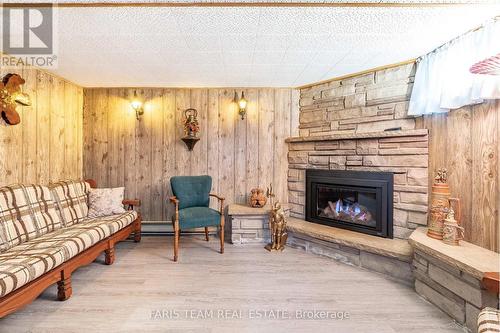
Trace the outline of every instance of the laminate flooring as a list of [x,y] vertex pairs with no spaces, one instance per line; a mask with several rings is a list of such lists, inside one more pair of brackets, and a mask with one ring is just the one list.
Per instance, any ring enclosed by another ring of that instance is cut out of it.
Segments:
[[188,332],[356,332],[384,333],[405,332],[411,333],[464,332],[463,328],[440,310],[417,295],[411,288],[391,280],[383,275],[290,248],[281,253],[269,253],[260,245],[233,246],[227,243],[225,255],[218,254],[218,241],[213,235],[207,243],[201,235],[181,236],[179,262],[173,263],[173,238],[165,236],[143,237],[141,243],[123,242],[116,245],[116,262],[110,266],[104,265],[102,256],[93,263],[77,270],[72,277],[73,296],[65,302],[56,301],[56,286],[50,287],[35,301],[23,309],[0,320],[0,332]]

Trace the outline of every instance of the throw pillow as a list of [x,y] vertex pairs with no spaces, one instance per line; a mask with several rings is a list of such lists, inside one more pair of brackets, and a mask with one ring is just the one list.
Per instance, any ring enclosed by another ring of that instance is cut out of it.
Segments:
[[91,218],[106,216],[123,213],[126,211],[123,206],[122,202],[124,197],[124,187],[117,188],[104,188],[90,189],[89,196],[89,210],[88,217]]

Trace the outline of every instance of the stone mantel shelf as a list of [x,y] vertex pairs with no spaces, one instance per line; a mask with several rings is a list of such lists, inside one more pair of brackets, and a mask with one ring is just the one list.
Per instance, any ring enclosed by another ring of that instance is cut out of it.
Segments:
[[410,243],[414,248],[419,250],[450,265],[468,273],[481,280],[486,272],[498,272],[500,268],[500,254],[480,247],[464,241],[460,241],[460,246],[456,246],[448,245],[439,240],[434,239],[427,236],[427,228],[422,227],[415,230],[409,238]]
[[359,139],[380,138],[400,137],[411,136],[424,136],[428,135],[428,129],[418,129],[414,130],[407,130],[389,131],[377,132],[355,133],[340,134],[319,136],[295,137],[290,137],[285,140],[287,143],[302,142],[334,141],[337,140],[352,140]]
[[308,222],[297,218],[289,217],[287,223],[287,230],[306,235],[310,237],[332,242],[384,256],[394,258],[406,262],[411,262],[413,251],[407,240],[382,238],[376,236],[368,235],[344,229],[332,227],[315,223]]

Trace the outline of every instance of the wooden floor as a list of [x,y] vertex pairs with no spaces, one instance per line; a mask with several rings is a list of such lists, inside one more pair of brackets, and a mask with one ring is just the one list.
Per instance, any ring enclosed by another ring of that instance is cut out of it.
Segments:
[[[28,307],[0,320],[0,332],[186,332],[374,332],[378,333],[413,332],[464,332],[462,328],[434,306],[417,296],[415,292],[378,274],[289,248],[282,253],[268,253],[260,245],[239,247],[227,244],[224,256],[217,253],[218,242],[212,237],[209,243],[203,241],[201,236],[185,236],[181,238],[180,262],[172,263],[172,237],[144,237],[141,243],[124,242],[117,245],[116,262],[111,266],[103,266],[103,258],[88,266],[80,269],[73,275],[73,297],[64,303],[55,301],[56,287],[50,288]],[[331,316],[339,312],[348,312],[349,319],[300,319],[295,317],[297,311],[312,310],[329,311]],[[268,318],[256,319],[258,314]]]

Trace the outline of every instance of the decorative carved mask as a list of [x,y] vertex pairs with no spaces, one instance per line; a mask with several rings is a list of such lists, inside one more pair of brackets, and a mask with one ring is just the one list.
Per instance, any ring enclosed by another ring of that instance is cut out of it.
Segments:
[[29,97],[26,93],[21,93],[21,86],[26,81],[16,74],[7,74],[0,83],[0,112],[2,117],[8,125],[15,125],[20,123],[20,117],[16,110],[17,103],[24,106],[28,106],[32,104]]

